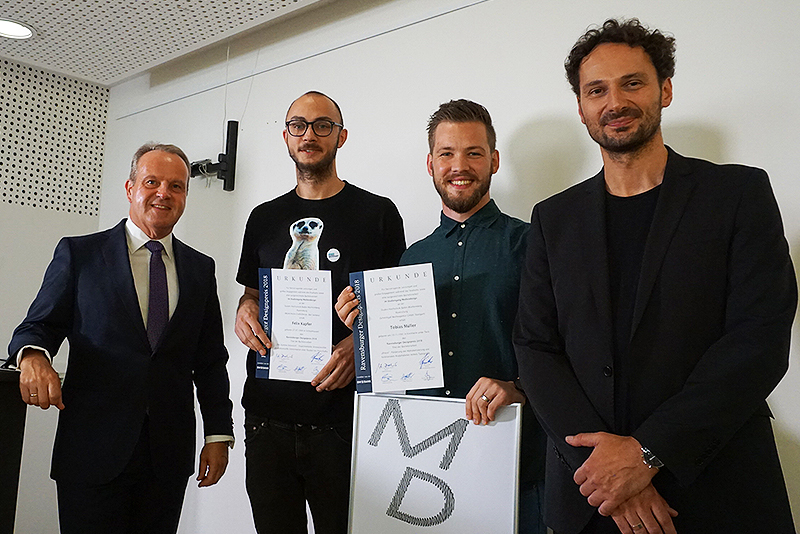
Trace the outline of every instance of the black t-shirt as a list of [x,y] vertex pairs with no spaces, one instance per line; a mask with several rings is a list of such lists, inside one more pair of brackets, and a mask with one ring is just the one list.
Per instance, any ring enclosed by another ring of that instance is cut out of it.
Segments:
[[615,431],[620,434],[629,435],[631,431],[628,414],[628,397],[627,382],[630,378],[630,370],[636,365],[631,360],[629,349],[633,315],[645,246],[656,207],[660,189],[660,185],[643,193],[629,197],[616,197],[606,192],[606,215],[610,286],[614,332],[615,398]]
[[[300,219],[318,218],[323,226],[317,241],[319,256],[318,270],[331,270],[333,299],[349,284],[349,272],[361,271],[396,266],[406,247],[402,220],[396,207],[388,198],[378,196],[345,182],[344,188],[332,197],[320,200],[308,200],[299,197],[294,190],[253,209],[246,225],[237,279],[240,284],[255,289],[259,289],[258,268],[283,268],[287,254],[294,242],[289,230]],[[318,393],[309,383],[255,378],[255,351],[249,351],[247,358],[247,377],[242,402],[247,413],[290,423],[311,424],[320,426],[348,423],[352,420],[354,381],[346,387],[333,391]],[[352,333],[339,319],[331,303],[334,345]]]

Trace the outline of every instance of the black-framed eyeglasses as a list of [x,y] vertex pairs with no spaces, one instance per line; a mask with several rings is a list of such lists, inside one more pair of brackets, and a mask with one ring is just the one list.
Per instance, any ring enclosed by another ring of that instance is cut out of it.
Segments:
[[314,133],[320,137],[328,137],[332,132],[335,125],[343,129],[343,124],[337,123],[328,119],[320,119],[310,122],[300,119],[293,119],[285,123],[286,129],[291,136],[300,137],[305,134],[309,126],[311,126]]

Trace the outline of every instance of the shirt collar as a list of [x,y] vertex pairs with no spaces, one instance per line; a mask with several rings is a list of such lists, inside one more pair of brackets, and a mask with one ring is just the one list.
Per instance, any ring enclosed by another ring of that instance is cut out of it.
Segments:
[[[486,205],[462,223],[487,228],[488,228],[497,220],[501,213],[494,200],[492,198]],[[440,225],[447,235],[454,229],[463,224],[448,217],[442,212],[440,218]]]
[[[125,224],[126,236],[129,254],[133,254],[151,240],[138,226],[129,219],[127,219]],[[173,257],[172,236],[171,232],[163,238],[158,240],[164,247],[164,251],[168,257]]]

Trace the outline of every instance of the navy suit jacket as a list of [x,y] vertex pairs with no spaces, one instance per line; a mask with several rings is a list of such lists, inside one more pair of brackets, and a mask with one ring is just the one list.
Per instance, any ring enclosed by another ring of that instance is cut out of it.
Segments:
[[69,340],[69,359],[62,392],[65,409],[60,412],[53,453],[51,476],[56,480],[97,484],[108,482],[122,472],[138,440],[146,416],[149,421],[150,447],[154,471],[163,477],[188,477],[194,470],[196,445],[194,395],[195,385],[206,434],[233,435],[226,350],[223,343],[222,325],[213,260],[172,237],[180,297],[174,312],[155,350],[151,349],[136,295],[129,258],[123,221],[109,230],[84,236],[63,238],[58,244],[39,291],[24,321],[15,331],[8,350],[13,357],[24,345],[39,345],[55,355],[65,338]]
[[[630,347],[630,369],[626,368],[631,434],[666,463],[652,483],[679,515],[675,522],[678,532],[759,532],[772,525],[770,532],[789,532],[788,500],[774,444],[766,398],[787,371],[790,334],[797,301],[796,281],[778,209],[765,171],[738,165],[719,165],[680,156],[671,150],[645,248],[634,310]],[[615,377],[605,215],[605,181],[602,173],[536,205],[533,211],[514,339],[522,384],[550,439],[547,460],[545,519],[549,527],[566,534],[580,531],[594,511],[571,478],[592,450],[568,446],[563,438],[577,433],[602,431],[620,434],[620,422],[615,421]]]

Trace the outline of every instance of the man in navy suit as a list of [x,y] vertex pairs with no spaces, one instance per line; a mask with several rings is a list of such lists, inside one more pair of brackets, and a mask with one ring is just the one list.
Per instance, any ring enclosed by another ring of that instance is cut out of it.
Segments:
[[522,384],[549,437],[546,473],[545,522],[559,534],[594,533],[795,532],[765,399],[787,371],[791,329],[797,302],[797,286],[778,208],[765,171],[740,165],[720,165],[679,155],[664,145],[660,126],[661,112],[673,99],[674,39],[646,28],[634,19],[622,22],[611,20],[583,35],[566,61],[567,75],[576,94],[580,118],[601,149],[603,168],[598,175],[538,204],[533,210],[514,338]]
[[[226,358],[213,260],[172,237],[172,230],[185,208],[190,169],[189,160],[177,146],[150,144],[136,151],[125,187],[130,206],[129,219],[108,230],[85,236],[63,238],[58,244],[40,290],[21,325],[15,331],[9,347],[10,362],[20,369],[20,388],[24,402],[46,409],[55,405],[60,411],[53,453],[51,475],[57,484],[61,533],[176,533],[188,477],[194,472],[195,430],[194,386],[202,413],[207,444],[202,449],[197,479],[201,487],[215,484],[224,473],[233,436]],[[70,353],[63,387],[50,362],[65,338],[69,339]]]

